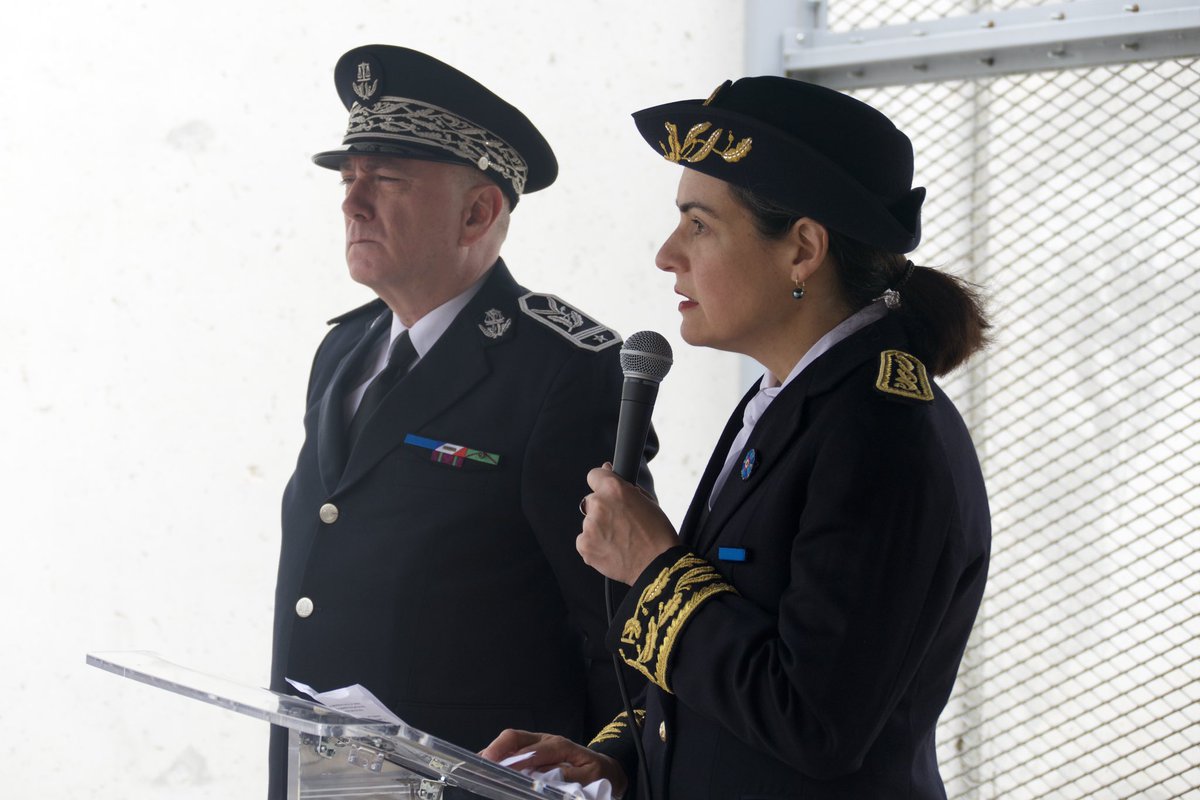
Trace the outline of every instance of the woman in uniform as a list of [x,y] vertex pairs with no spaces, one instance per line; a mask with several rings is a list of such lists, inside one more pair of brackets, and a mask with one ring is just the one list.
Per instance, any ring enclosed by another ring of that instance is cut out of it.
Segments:
[[974,291],[959,279],[904,258],[919,243],[923,188],[912,188],[913,156],[910,140],[876,109],[836,91],[776,76],[727,81],[707,99],[667,103],[633,115],[642,137],[665,158],[684,167],[676,197],[680,221],[657,255],[657,267],[673,276],[685,342],[749,355],[767,371],[742,400],[721,435],[678,535],[654,501],[604,467],[591,471],[578,550],[593,568],[632,587],[612,622],[608,645],[651,682],[634,710],[647,765],[640,782],[627,716],[619,716],[585,748],[560,738],[507,730],[483,753],[492,759],[534,750],[522,768],[565,764],[570,779],[609,778],[618,793],[656,798],[945,798],[934,747],[937,718],[947,702],[984,589],[990,546],[990,516],[978,459],[961,416],[933,379],[954,369],[985,344],[987,324]]

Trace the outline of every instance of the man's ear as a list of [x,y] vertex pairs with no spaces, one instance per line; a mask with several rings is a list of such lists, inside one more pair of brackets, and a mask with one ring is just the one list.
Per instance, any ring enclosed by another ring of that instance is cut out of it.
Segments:
[[505,199],[503,193],[498,186],[489,180],[469,188],[465,193],[462,230],[460,246],[471,246],[477,242],[492,229],[499,219],[504,209]]

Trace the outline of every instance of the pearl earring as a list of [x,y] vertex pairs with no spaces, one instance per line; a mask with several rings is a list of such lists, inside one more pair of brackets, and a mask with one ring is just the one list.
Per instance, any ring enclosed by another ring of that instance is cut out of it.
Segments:
[[795,287],[792,291],[792,297],[796,300],[801,300],[805,294],[805,283],[797,281]]

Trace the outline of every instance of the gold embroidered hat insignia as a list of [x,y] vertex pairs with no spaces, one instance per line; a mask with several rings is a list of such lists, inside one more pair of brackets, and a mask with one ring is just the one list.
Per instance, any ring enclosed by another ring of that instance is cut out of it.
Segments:
[[[719,127],[705,139],[702,135],[712,128],[712,123],[704,122],[693,125],[688,131],[682,143],[679,139],[677,126],[671,122],[665,122],[664,126],[668,134],[668,143],[658,142],[665,159],[673,163],[684,161],[691,163],[698,163],[714,153],[718,155],[727,163],[736,163],[750,153],[752,146],[752,138],[747,137],[735,142],[735,135]],[[721,137],[725,133],[725,142],[721,144]]]

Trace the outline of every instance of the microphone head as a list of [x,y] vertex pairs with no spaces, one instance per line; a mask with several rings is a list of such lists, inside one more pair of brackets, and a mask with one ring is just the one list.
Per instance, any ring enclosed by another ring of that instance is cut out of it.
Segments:
[[670,345],[662,335],[653,331],[638,331],[629,336],[622,345],[620,352],[620,364],[625,378],[637,378],[658,383],[666,376],[672,365],[672,351]]

